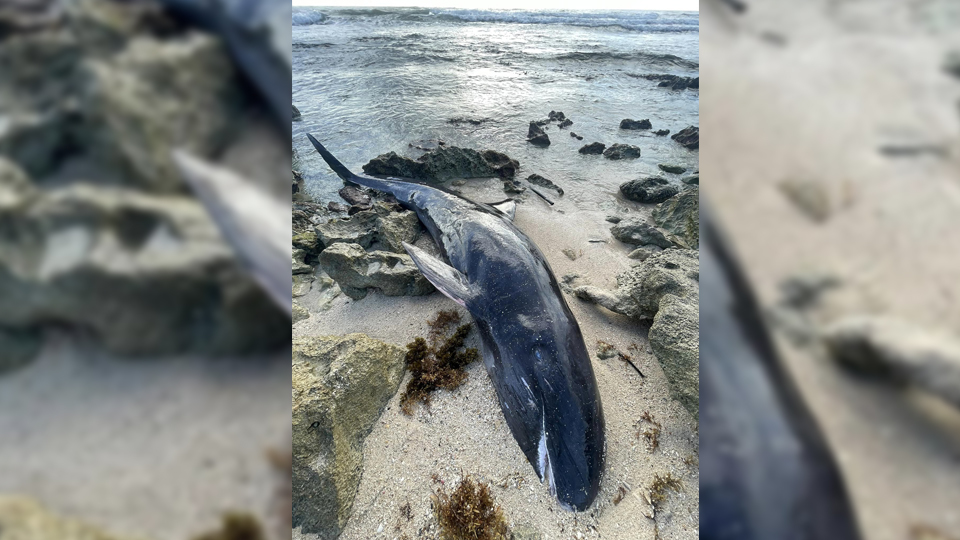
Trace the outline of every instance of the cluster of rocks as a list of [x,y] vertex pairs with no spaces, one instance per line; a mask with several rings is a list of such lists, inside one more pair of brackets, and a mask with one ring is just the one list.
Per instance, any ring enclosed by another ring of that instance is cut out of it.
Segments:
[[248,101],[224,45],[214,36],[174,29],[159,11],[131,3],[88,0],[58,13],[58,23],[28,32],[13,32],[0,39],[0,101],[5,114],[0,142],[0,201],[4,232],[0,252],[0,331],[7,343],[19,342],[19,356],[36,349],[38,331],[49,326],[70,326],[93,334],[108,351],[124,355],[147,355],[186,352],[237,353],[277,346],[289,340],[289,320],[242,270],[201,204],[190,196],[171,154],[174,147],[205,158],[232,146]]
[[441,145],[414,160],[391,152],[376,157],[362,167],[367,174],[408,178],[433,182],[440,182],[454,178],[474,178],[491,177],[512,178],[520,166],[518,161],[502,153],[492,150],[479,151],[472,149]]
[[579,150],[579,154],[591,155],[589,154],[597,155],[602,154],[605,158],[614,160],[639,158],[641,154],[641,150],[638,146],[619,143],[614,144],[608,147],[603,143],[598,142],[594,142],[583,146]]
[[435,288],[423,277],[401,244],[415,242],[420,234],[419,220],[414,212],[406,211],[396,205],[380,201],[371,204],[369,209],[359,211],[345,218],[323,219],[293,237],[294,256],[293,261],[293,274],[307,274],[321,279],[331,278],[343,293],[354,299],[363,299],[370,289],[375,289],[388,296],[421,295],[432,293]]
[[[562,129],[573,125],[573,121],[565,116],[564,112],[558,111],[550,111],[546,120],[531,121],[528,128],[527,141],[535,146],[546,147],[550,145],[550,139],[543,128],[552,122],[557,122],[558,129]],[[577,138],[583,138],[571,132],[571,136]]]
[[648,334],[651,346],[670,384],[673,396],[696,418],[699,413],[699,234],[699,188],[692,187],[674,195],[658,205],[653,213],[654,225],[640,219],[607,219],[616,223],[610,231],[617,240],[638,246],[629,256],[643,261],[617,277],[617,290],[609,291],[590,286],[572,288],[577,297],[636,319],[654,321]]
[[699,77],[688,77],[666,74],[646,74],[639,77],[649,80],[659,81],[658,87],[662,87],[669,88],[673,90],[699,89]]

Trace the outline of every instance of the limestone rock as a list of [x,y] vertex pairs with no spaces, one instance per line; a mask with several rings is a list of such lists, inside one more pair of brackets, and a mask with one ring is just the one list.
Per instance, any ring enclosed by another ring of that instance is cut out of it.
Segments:
[[603,155],[608,159],[616,160],[625,159],[635,159],[640,157],[641,153],[641,149],[638,146],[619,143],[616,143],[604,150]]
[[699,249],[699,187],[695,187],[685,190],[657,206],[653,212],[653,220],[659,227],[681,239],[687,246],[695,249]]
[[527,140],[528,142],[537,146],[545,147],[550,145],[550,140],[544,129],[535,122],[531,122],[529,125]]
[[640,130],[651,129],[652,125],[649,119],[637,120],[627,119],[623,119],[619,125],[620,129],[635,130]]
[[667,293],[662,298],[648,334],[651,347],[669,382],[672,396],[678,401],[697,419],[699,412],[699,306],[698,299],[689,297],[685,299]]
[[347,523],[362,474],[363,443],[388,402],[398,389],[403,375],[405,352],[403,348],[378,341],[361,334],[352,334],[344,336],[298,338],[293,341],[293,427],[293,495],[292,524],[308,534],[318,534],[320,538],[335,539]]
[[132,537],[116,536],[105,532],[94,526],[78,521],[57,516],[49,512],[34,501],[25,497],[9,496],[0,496],[0,538],[15,540],[133,540]]
[[627,182],[621,185],[619,189],[625,198],[638,202],[651,204],[663,202],[679,193],[679,189],[675,186],[669,184],[667,180],[660,177],[648,177]]
[[694,150],[699,148],[699,129],[695,126],[690,126],[671,136],[671,138],[690,150]]
[[548,179],[538,174],[532,174],[527,177],[527,181],[533,184],[552,189],[556,190],[561,197],[564,193],[563,189],[558,186]]
[[577,151],[582,154],[602,154],[606,148],[605,144],[598,142],[594,142],[583,146]]
[[368,287],[379,289],[385,296],[422,295],[431,293],[434,288],[421,273],[408,255],[381,251],[367,252],[357,244],[338,243],[330,246],[321,253],[319,259],[320,266],[331,278],[337,282],[344,293],[355,299],[360,299],[366,296]]
[[400,156],[393,152],[378,156],[363,166],[363,171],[368,174],[410,178],[436,182],[457,178],[513,177],[519,167],[519,163],[505,154],[491,150],[480,151],[452,146],[442,146],[426,153],[416,160]]
[[673,247],[674,243],[667,238],[663,232],[643,221],[639,219],[633,218],[622,221],[611,228],[611,232],[616,239],[622,242],[640,246],[653,245],[665,248]]
[[658,164],[658,166],[662,171],[673,174],[681,174],[687,170],[685,167],[679,165],[671,164]]

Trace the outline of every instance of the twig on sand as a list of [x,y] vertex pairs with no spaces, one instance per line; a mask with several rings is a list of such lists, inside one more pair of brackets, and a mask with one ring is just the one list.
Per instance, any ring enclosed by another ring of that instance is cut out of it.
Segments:
[[552,206],[552,205],[556,204],[548,198],[542,193],[538,190],[534,188],[532,186],[528,188],[539,196]]

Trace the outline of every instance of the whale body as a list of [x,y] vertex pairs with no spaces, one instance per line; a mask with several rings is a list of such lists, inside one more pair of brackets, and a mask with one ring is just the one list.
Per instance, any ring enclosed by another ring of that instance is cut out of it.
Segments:
[[444,261],[408,244],[403,245],[425,277],[441,292],[471,312],[478,329],[485,366],[496,391],[507,424],[528,461],[565,509],[581,511],[590,506],[598,492],[604,461],[604,420],[596,381],[579,326],[561,294],[557,280],[539,249],[511,222],[512,202],[496,207],[472,201],[437,188],[408,181],[372,178],[353,174],[308,133],[311,142],[330,167],[344,180],[394,195],[402,206],[415,212],[441,250]]

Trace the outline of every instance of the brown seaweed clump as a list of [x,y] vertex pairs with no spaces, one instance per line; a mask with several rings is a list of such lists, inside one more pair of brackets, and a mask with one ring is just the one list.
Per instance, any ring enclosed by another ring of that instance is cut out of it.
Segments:
[[[652,454],[659,446],[659,438],[662,431],[662,426],[652,415],[649,411],[643,413],[638,421],[635,423],[637,440],[642,438],[646,443],[648,449]],[[647,426],[645,430],[643,426]]]
[[220,530],[210,532],[194,537],[194,540],[266,540],[267,537],[258,519],[249,513],[231,512],[223,515],[222,520],[222,526]]
[[470,476],[466,476],[452,493],[448,494],[441,488],[435,499],[435,510],[441,533],[441,540],[505,540],[510,535],[500,506],[494,503],[488,484],[476,481]]
[[439,389],[453,390],[461,385],[468,377],[463,368],[480,358],[476,348],[462,349],[470,330],[471,324],[460,325],[448,338],[449,329],[460,323],[460,315],[453,311],[442,311],[437,314],[436,318],[428,322],[431,329],[428,335],[429,340],[419,337],[407,345],[408,351],[405,358],[406,365],[413,375],[401,397],[401,409],[406,415],[411,415],[415,404],[419,402],[429,405],[431,393]]
[[671,490],[678,493],[682,488],[682,483],[669,472],[662,476],[655,473],[654,480],[650,488],[650,502],[655,507],[659,507],[660,504],[666,501],[668,495],[667,491]]

